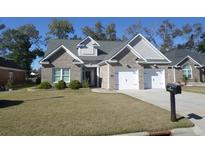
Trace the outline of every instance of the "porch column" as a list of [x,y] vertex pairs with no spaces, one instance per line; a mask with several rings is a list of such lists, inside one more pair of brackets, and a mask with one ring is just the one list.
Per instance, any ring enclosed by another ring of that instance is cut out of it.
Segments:
[[82,85],[83,81],[83,66],[81,64],[81,81],[80,81]]
[[173,68],[173,71],[174,83],[176,83],[176,75],[175,68]]
[[98,65],[97,68],[97,87],[101,86],[99,85],[100,83],[99,78],[100,80],[100,70]]

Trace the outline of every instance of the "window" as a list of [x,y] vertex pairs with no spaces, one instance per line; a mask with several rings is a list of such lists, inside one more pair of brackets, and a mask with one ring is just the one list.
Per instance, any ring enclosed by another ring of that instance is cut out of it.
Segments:
[[190,65],[184,65],[182,69],[183,72],[183,76],[187,77],[188,79],[192,79],[192,69]]
[[62,69],[62,80],[65,80],[63,81],[67,83],[71,81],[70,80],[69,81],[70,77],[69,73],[70,75],[69,70],[69,69]]
[[64,82],[69,83],[70,81],[70,70],[68,69],[55,68],[54,71],[53,76],[54,80],[54,84],[55,83],[61,80],[64,80]]
[[61,80],[61,69],[55,69],[54,72],[54,82],[59,82],[57,81]]

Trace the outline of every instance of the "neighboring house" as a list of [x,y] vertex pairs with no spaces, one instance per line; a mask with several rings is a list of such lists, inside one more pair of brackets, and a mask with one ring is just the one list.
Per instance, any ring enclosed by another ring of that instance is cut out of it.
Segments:
[[171,61],[156,48],[145,38],[140,34],[127,41],[97,41],[93,39],[89,36],[82,40],[50,40],[48,43],[48,48],[43,59],[40,62],[42,66],[41,71],[41,77],[42,81],[48,81],[52,83],[56,83],[60,80],[63,80],[68,83],[72,80],[78,80],[82,83],[84,79],[89,81],[90,86],[94,86],[101,87],[107,89],[138,89],[161,88],[165,88],[166,83],[171,82],[169,79],[168,67]]
[[5,85],[8,81],[9,80],[13,81],[14,84],[21,83],[23,83],[25,80],[25,76],[26,74],[25,70],[24,70],[19,66],[14,61],[6,59],[2,57],[0,57],[0,85]]
[[175,49],[170,51],[165,54],[172,62],[170,65],[168,70],[169,74],[169,80],[172,82],[183,82],[183,76],[187,77],[189,81],[194,82],[205,82],[205,54],[200,54],[195,51],[186,49]]

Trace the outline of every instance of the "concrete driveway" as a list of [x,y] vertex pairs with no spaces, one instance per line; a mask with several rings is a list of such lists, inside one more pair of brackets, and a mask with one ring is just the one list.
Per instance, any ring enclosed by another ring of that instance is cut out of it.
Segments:
[[[195,124],[194,131],[196,135],[205,135],[205,94],[201,94],[186,92],[182,92],[182,94],[180,94],[176,95],[176,110],[178,114],[183,115],[183,116],[188,118]],[[118,92],[126,94],[130,96],[135,97],[142,100],[170,111],[170,94],[163,89],[151,89],[147,90],[121,90]]]

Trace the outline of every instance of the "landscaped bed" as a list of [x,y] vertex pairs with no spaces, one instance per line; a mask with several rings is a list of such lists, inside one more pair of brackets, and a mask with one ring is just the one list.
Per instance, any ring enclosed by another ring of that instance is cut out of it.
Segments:
[[205,87],[195,86],[183,86],[182,89],[184,91],[198,93],[205,94]]
[[72,90],[68,89],[62,90],[55,90],[53,89],[45,90],[27,91],[26,89],[16,90],[16,91],[0,93],[0,135],[110,135],[146,131],[152,131],[167,130],[180,127],[189,127],[194,125],[187,119],[182,119],[177,122],[170,122],[170,114],[168,111],[149,104],[137,99],[121,94],[102,94],[90,92],[89,89]]

